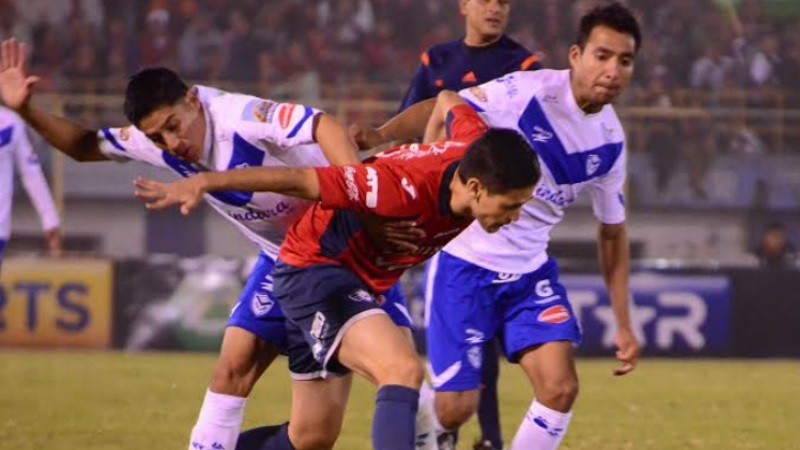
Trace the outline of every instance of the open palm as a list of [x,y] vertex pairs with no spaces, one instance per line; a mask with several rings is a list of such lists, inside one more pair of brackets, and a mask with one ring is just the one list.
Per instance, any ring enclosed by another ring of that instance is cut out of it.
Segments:
[[40,78],[33,76],[28,76],[26,72],[26,45],[13,39],[3,41],[0,45],[0,99],[9,107],[15,110],[18,110],[25,106],[30,98],[33,86]]

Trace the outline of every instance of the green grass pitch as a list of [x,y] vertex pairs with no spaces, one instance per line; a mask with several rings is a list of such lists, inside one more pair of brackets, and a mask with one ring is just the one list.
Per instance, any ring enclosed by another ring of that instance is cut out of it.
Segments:
[[[561,448],[570,450],[685,449],[760,449],[777,450],[800,449],[800,361],[726,360],[644,360],[635,373],[619,379],[610,376],[614,361],[580,359],[578,365],[581,381],[581,393],[571,427]],[[194,423],[215,355],[170,353],[142,354],[1,350],[0,361],[0,450],[187,449],[189,432]],[[287,418],[290,395],[285,360],[279,360],[260,382],[248,403],[245,427],[280,422]],[[347,450],[370,449],[369,435],[374,388],[361,381],[354,384],[345,426],[336,449]],[[509,443],[531,397],[530,387],[516,366],[501,366],[500,397],[504,436]],[[469,448],[478,430],[473,421],[463,429],[460,448]]]

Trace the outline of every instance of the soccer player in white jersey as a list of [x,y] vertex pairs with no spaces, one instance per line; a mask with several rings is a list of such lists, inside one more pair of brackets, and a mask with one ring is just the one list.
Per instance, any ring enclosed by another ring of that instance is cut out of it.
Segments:
[[[358,163],[357,152],[345,129],[329,116],[307,106],[275,102],[246,95],[229,93],[205,86],[188,87],[175,72],[161,68],[145,69],[132,77],[127,85],[124,112],[132,125],[122,128],[87,129],[67,119],[54,116],[30,104],[31,88],[38,78],[25,74],[25,46],[10,39],[2,43],[0,63],[0,97],[57,149],[80,162],[111,160],[126,161],[133,160],[168,169],[185,178],[202,171],[225,171],[254,166],[290,167]],[[261,254],[230,318],[224,335],[219,357],[196,424],[191,435],[189,449],[233,450],[241,427],[246,399],[257,380],[278,354],[285,352],[286,332],[283,313],[273,298],[271,273],[278,249],[289,226],[306,211],[311,202],[272,193],[223,192],[205,196],[206,201],[218,212],[236,225],[246,236],[260,247]],[[334,406],[343,400],[336,396],[348,391],[351,376],[345,376],[320,386],[319,391],[308,390],[308,396],[293,396],[296,409],[304,415],[290,418],[303,432],[303,448],[324,448],[332,446],[341,425],[343,412],[318,403],[320,397],[330,398]],[[399,287],[395,286],[385,297],[384,309],[399,326],[410,327],[411,323]]]
[[[599,221],[598,247],[601,270],[608,288],[617,325],[616,356],[622,364],[613,374],[625,375],[634,369],[640,351],[629,322],[629,252],[623,196],[626,168],[624,131],[611,104],[629,83],[641,38],[637,21],[628,9],[616,3],[594,9],[581,18],[577,40],[569,51],[570,70],[556,71],[516,72],[460,93],[494,127],[516,128],[526,136],[539,157],[543,173],[532,200],[524,206],[519,220],[491,235],[472,225],[440,252],[428,273],[426,298],[427,343],[430,373],[436,394],[433,406],[439,434],[459,427],[477,410],[483,342],[499,333],[507,359],[520,365],[532,384],[535,396],[511,445],[512,450],[556,450],[567,430],[579,388],[574,363],[574,346],[580,343],[581,333],[563,287],[559,282],[557,264],[546,252],[552,228],[560,222],[566,209],[584,188],[591,195],[594,213]],[[414,137],[406,133],[421,131],[427,105],[419,105],[423,120],[414,118],[414,107],[377,130],[382,139]]]
[[3,255],[11,230],[11,219],[12,201],[14,190],[14,171],[15,167],[19,173],[22,183],[40,218],[45,235],[45,239],[50,255],[57,255],[60,251],[62,242],[59,217],[38,159],[31,146],[24,123],[17,115],[7,108],[0,106],[0,266],[2,265]]

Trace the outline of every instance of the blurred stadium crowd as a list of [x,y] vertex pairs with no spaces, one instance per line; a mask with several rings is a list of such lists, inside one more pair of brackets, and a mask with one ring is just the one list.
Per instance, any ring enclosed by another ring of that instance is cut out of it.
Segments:
[[[407,82],[419,60],[419,51],[433,44],[454,39],[464,31],[455,1],[399,0],[127,0],[0,0],[0,37],[15,36],[33,45],[33,72],[47,75],[51,83],[62,89],[86,89],[88,80],[109,79],[122,83],[126,75],[145,65],[167,65],[192,79],[272,83],[314,71],[325,81],[356,80]],[[752,88],[800,90],[800,39],[794,31],[800,28],[800,18],[770,13],[759,0],[743,0],[737,4],[739,23],[732,22],[730,13],[715,0],[638,0],[631,3],[647,31],[637,68],[636,83],[652,95],[638,95],[639,102],[667,101],[656,92],[695,89],[711,92],[727,89]],[[509,34],[541,57],[548,67],[563,68],[579,17],[594,0],[529,0],[513,2]]]

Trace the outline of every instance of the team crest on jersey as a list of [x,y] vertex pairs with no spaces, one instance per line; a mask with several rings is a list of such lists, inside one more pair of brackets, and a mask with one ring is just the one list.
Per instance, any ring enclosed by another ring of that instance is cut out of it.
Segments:
[[480,101],[485,103],[488,102],[488,97],[484,89],[483,90],[480,86],[477,86],[469,88],[469,92],[477,99]]
[[119,136],[121,141],[125,141],[129,140],[130,136],[130,126],[127,126],[120,129]]
[[586,170],[587,176],[591,176],[597,171],[600,166],[601,162],[601,158],[596,154],[592,154],[587,157],[586,163]]
[[366,290],[362,289],[358,289],[352,293],[348,296],[350,300],[357,302],[373,302],[373,297]]
[[253,312],[256,316],[263,316],[267,314],[273,307],[275,303],[267,294],[255,294],[252,299],[251,304],[251,308]]

